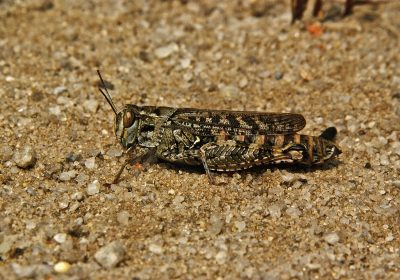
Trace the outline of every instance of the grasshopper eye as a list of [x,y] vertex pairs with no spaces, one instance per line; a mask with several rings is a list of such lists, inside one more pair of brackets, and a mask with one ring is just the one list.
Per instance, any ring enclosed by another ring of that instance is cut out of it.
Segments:
[[126,128],[131,127],[134,121],[134,117],[132,113],[128,111],[126,112],[125,113],[123,117],[123,122],[124,128]]

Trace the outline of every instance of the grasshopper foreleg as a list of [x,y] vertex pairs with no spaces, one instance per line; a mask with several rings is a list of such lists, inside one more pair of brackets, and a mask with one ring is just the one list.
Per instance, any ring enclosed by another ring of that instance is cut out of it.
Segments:
[[153,157],[154,157],[155,149],[144,148],[140,149],[139,154],[132,155],[134,156],[132,157],[129,156],[133,154],[133,151],[129,150],[126,153],[127,158],[119,170],[115,177],[113,181],[113,185],[114,184],[118,183],[120,177],[125,169],[127,165],[133,165],[139,162],[147,161]]

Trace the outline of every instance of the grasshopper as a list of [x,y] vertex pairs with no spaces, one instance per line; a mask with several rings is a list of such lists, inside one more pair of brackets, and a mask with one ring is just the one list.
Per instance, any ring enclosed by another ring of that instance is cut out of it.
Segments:
[[101,75],[97,70],[102,86],[99,90],[108,102],[115,114],[115,133],[117,139],[128,154],[132,154],[121,168],[113,183],[117,182],[127,164],[134,164],[147,158],[152,157],[173,163],[195,166],[203,166],[210,182],[214,182],[211,171],[236,171],[250,168],[257,165],[284,163],[294,164],[313,165],[321,164],[334,158],[342,152],[333,141],[337,130],[333,127],[327,129],[319,136],[302,135],[296,133],[305,127],[306,121],[302,115],[290,113],[267,113],[247,111],[235,111],[147,106],[140,106],[129,104],[118,110],[114,104]]

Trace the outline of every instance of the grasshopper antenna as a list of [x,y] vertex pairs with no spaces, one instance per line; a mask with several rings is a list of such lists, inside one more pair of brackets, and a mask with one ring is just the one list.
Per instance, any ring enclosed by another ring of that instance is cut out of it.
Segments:
[[102,90],[101,87],[98,88],[99,90],[105,98],[106,99],[108,103],[111,107],[115,114],[117,115],[118,111],[112,100],[111,96],[108,91],[107,88],[107,87],[101,75],[100,70],[97,70],[98,75],[100,79],[102,85],[105,91]]

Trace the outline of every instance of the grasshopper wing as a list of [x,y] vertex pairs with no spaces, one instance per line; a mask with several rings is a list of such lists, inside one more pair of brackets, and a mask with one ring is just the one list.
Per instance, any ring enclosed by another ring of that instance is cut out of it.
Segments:
[[299,114],[287,113],[267,113],[248,111],[235,111],[215,110],[180,108],[170,117],[171,126],[184,128],[197,135],[206,136],[212,136],[224,134],[233,135],[265,135],[288,134],[296,133],[305,127],[306,122],[303,116]]

